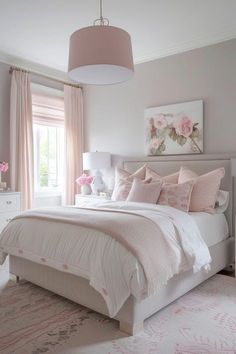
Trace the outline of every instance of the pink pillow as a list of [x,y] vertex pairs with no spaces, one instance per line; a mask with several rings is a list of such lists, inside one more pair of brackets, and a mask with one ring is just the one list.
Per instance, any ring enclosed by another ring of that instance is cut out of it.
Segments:
[[134,179],[131,189],[126,200],[129,201],[135,202],[152,203],[156,204],[160,194],[162,183],[162,181],[158,181],[149,183],[138,180],[139,179]]
[[130,191],[132,186],[132,182],[127,180],[127,179],[122,179],[116,184],[111,197],[111,200],[115,201],[119,201],[126,200],[127,197]]
[[179,177],[179,184],[193,179],[194,181],[194,185],[191,197],[190,206],[189,210],[199,212],[199,211],[211,213],[215,213],[215,205],[217,196],[220,186],[221,180],[225,174],[225,169],[222,167],[205,174],[198,176],[197,174],[186,167],[181,167]]
[[131,188],[134,178],[141,179],[139,180],[145,179],[146,165],[144,165],[134,173],[132,174],[127,171],[124,170],[119,168],[116,168],[115,173],[115,185],[111,198],[111,200],[115,201],[122,200],[126,200],[127,197]]
[[115,183],[117,183],[121,180],[119,179],[126,179],[131,181],[132,182],[134,178],[141,179],[141,180],[143,179],[144,181],[145,177],[146,169],[146,165],[143,165],[142,167],[137,170],[137,171],[132,174],[129,172],[125,170],[120,168],[116,168],[115,171]]
[[148,178],[152,178],[152,180],[162,179],[164,182],[169,183],[173,183],[177,184],[178,182],[179,172],[177,172],[173,174],[165,176],[161,176],[155,171],[148,166],[146,166],[146,179]]
[[167,205],[184,211],[187,212],[189,211],[190,200],[193,187],[194,183],[194,181],[188,181],[188,182],[180,184],[171,184],[167,183],[163,185],[161,191],[160,196],[158,200],[158,204],[165,205]]

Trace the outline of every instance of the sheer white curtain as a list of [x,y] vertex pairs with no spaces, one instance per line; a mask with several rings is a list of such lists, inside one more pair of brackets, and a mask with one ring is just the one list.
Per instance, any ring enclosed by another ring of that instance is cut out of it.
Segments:
[[11,87],[10,108],[10,160],[11,186],[12,190],[21,192],[21,209],[24,210],[31,208],[33,196],[33,135],[32,112],[31,94],[29,73],[17,70],[12,71]]
[[83,122],[83,97],[81,88],[71,87],[73,86],[64,85],[64,93],[65,115],[65,160],[66,166],[65,177],[66,181],[65,196],[65,202],[68,204],[74,204],[75,196],[76,193],[79,193],[79,186],[75,183],[76,178],[80,176],[82,172],[82,154],[84,150]]

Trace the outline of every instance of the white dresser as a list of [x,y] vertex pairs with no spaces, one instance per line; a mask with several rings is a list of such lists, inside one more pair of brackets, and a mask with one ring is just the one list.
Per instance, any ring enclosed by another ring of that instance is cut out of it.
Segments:
[[20,213],[20,193],[18,192],[0,192],[0,233],[2,230],[8,223],[12,218]]

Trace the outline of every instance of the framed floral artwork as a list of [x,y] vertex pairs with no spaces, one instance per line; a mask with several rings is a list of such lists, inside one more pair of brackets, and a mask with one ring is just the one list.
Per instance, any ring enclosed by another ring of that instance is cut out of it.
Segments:
[[147,108],[145,111],[145,127],[146,149],[147,155],[161,155],[190,154],[203,153],[203,101],[201,100],[194,101],[157,107]]

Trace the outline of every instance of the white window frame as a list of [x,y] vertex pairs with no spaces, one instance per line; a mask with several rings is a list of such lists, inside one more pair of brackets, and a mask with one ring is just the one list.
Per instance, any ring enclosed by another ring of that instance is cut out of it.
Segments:
[[[56,167],[58,171],[61,171],[61,174],[59,174],[61,180],[59,182],[61,190],[56,188],[53,190],[49,187],[39,187],[40,183],[40,171],[39,167],[40,163],[39,142],[39,130],[36,128],[40,125],[34,123],[34,138],[36,134],[36,141],[34,141],[34,150],[35,148],[34,158],[36,158],[36,161],[34,161],[34,192],[36,196],[60,196],[62,193],[63,185],[62,187],[63,174],[63,170],[61,165],[63,165],[63,161],[57,161],[57,167]],[[57,142],[57,147],[56,149],[58,154],[63,154],[62,147],[60,147],[60,136],[58,136],[58,131],[57,134],[57,138],[56,136]],[[64,128],[63,125],[59,126],[60,125],[46,124],[41,124],[42,126],[46,126],[58,128]],[[64,135],[64,130],[60,133]]]
[[[61,190],[56,190],[58,189],[53,190],[46,187],[40,190],[39,183],[39,177],[40,179],[39,172],[40,159],[39,150],[39,132],[36,127],[36,132],[37,136],[36,143],[34,140],[34,157],[36,156],[37,161],[34,161],[34,196],[37,198],[41,198],[53,196],[62,196],[63,187],[61,183]],[[40,85],[32,83],[31,85],[32,93],[38,94],[42,94],[47,96],[58,97],[64,98],[64,94],[62,91],[50,88]],[[37,118],[34,122],[34,115],[33,118],[33,122],[34,136],[35,134],[35,126],[40,126],[38,125],[53,127],[64,127],[64,121],[60,122],[53,122],[52,119],[49,123],[45,118],[45,123],[43,122],[43,118],[41,123],[37,122]],[[60,151],[60,143],[57,137],[57,151]],[[60,166],[61,172],[62,170],[61,176],[61,180],[64,180],[64,178],[62,166]],[[63,152],[61,147],[61,154],[65,153]],[[60,163],[63,165],[64,161]],[[64,134],[64,130],[62,133]]]

